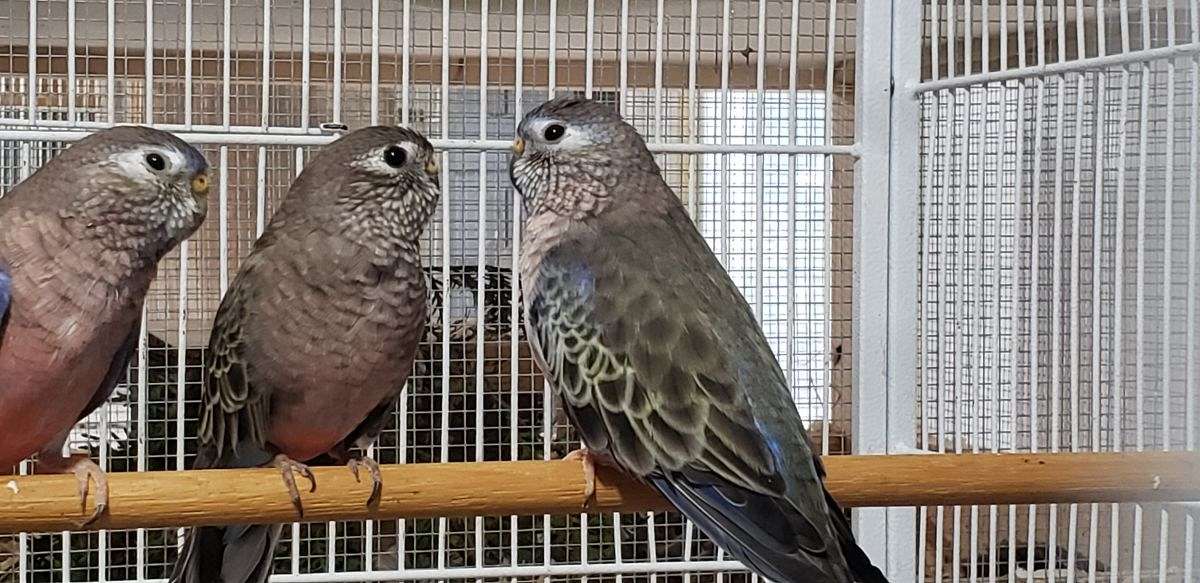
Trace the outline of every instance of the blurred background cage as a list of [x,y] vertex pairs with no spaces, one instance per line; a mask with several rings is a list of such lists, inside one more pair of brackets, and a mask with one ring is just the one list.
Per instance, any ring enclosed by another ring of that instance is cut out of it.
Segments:
[[[523,340],[514,259],[519,252],[520,204],[507,178],[508,144],[521,115],[551,95],[575,92],[609,103],[645,134],[666,176],[751,304],[779,358],[816,447],[826,454],[985,451],[1095,451],[1197,448],[1196,338],[1200,44],[1198,0],[924,0],[401,0],[11,0],[0,5],[0,195],[85,132],[117,123],[155,124],[200,145],[217,172],[208,223],[160,266],[135,359],[115,396],[72,435],[110,471],[185,469],[192,456],[207,334],[222,293],[306,158],[337,136],[324,124],[401,124],[417,128],[443,149],[444,195],[423,243],[431,306],[427,338],[392,424],[371,450],[380,463],[554,459],[577,445]],[[274,581],[495,580],[742,581],[751,577],[674,512],[295,524],[283,530]],[[1198,581],[1194,506],[1094,505],[855,509],[854,520],[868,552],[898,581]],[[0,536],[0,582],[161,580],[169,573],[180,537],[174,528]]]

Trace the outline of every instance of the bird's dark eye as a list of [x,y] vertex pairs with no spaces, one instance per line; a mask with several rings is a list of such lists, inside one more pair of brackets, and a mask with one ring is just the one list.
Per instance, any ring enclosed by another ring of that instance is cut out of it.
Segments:
[[165,159],[159,153],[150,153],[145,156],[145,161],[148,166],[155,171],[162,171],[166,165]]
[[400,168],[405,164],[407,155],[404,149],[399,146],[394,145],[387,148],[384,153],[384,161],[390,166],[394,168]]
[[545,129],[543,134],[546,141],[551,142],[559,140],[565,133],[565,127],[559,124],[552,124]]

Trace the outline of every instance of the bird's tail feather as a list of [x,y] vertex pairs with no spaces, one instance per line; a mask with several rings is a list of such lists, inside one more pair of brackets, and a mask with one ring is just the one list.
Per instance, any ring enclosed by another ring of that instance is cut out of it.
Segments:
[[815,526],[802,515],[791,508],[786,500],[733,487],[729,488],[712,484],[702,484],[678,477],[653,477],[649,480],[670,501],[721,547],[761,576],[776,583],[851,583],[851,575],[831,559],[830,549],[825,547]]
[[265,583],[271,574],[274,550],[280,534],[281,525],[244,525],[240,526],[215,527],[211,526],[193,528],[188,533],[185,545],[175,565],[170,579],[170,583]]
[[840,506],[832,496],[826,490],[825,495],[828,508],[838,533],[842,551],[852,575],[857,583],[889,583],[888,579],[879,568],[875,566],[865,552],[858,544]]

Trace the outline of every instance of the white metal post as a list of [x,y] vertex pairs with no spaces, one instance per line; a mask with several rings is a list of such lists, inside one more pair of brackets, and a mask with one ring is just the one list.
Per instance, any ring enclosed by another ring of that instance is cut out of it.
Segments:
[[[889,2],[863,2],[858,5],[855,129],[860,155],[855,167],[854,224],[853,336],[855,365],[853,369],[855,453],[892,453],[913,442],[915,430],[918,261],[918,207],[919,151],[912,145],[918,142],[920,112],[917,100],[907,91],[894,91],[920,81],[922,4],[900,0]],[[856,532],[862,547],[893,583],[916,581],[916,515],[913,509],[861,509],[855,513]]]

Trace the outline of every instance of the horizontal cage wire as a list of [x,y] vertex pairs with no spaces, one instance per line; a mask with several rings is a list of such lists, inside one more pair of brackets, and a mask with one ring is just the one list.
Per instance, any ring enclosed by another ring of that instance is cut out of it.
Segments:
[[[827,455],[851,451],[851,311],[854,159],[844,155],[854,143],[855,1],[463,0],[384,2],[365,0],[31,0],[0,5],[0,143],[0,194],[69,145],[46,130],[89,130],[114,124],[145,124],[206,138],[202,150],[217,172],[207,223],[163,262],[147,302],[144,330],[129,373],[108,404],[78,425],[69,445],[87,448],[109,472],[186,469],[192,461],[210,323],[225,289],[304,162],[326,140],[323,124],[410,126],[435,139],[468,145],[444,153],[444,195],[422,242],[431,313],[425,339],[394,419],[369,452],[381,463],[558,459],[579,444],[535,366],[522,334],[518,284],[513,272],[521,210],[507,176],[508,152],[478,151],[479,142],[508,142],[522,114],[550,96],[575,91],[616,107],[654,144],[666,145],[657,162],[755,311],[781,363],[814,443]],[[285,526],[274,564],[277,581],[488,580],[744,581],[752,579],[691,524],[673,512],[307,523]],[[177,528],[0,536],[0,582],[161,580],[168,575],[181,539]]]
[[[938,452],[1023,451],[1124,451],[1197,449],[1197,245],[1200,240],[1200,57],[1200,7],[1197,2],[951,2],[924,3],[923,80],[916,85],[921,114],[919,329],[919,444]],[[936,507],[920,508],[918,574],[924,581],[1196,581],[1195,510],[1173,505],[1075,504],[1039,506]]]

